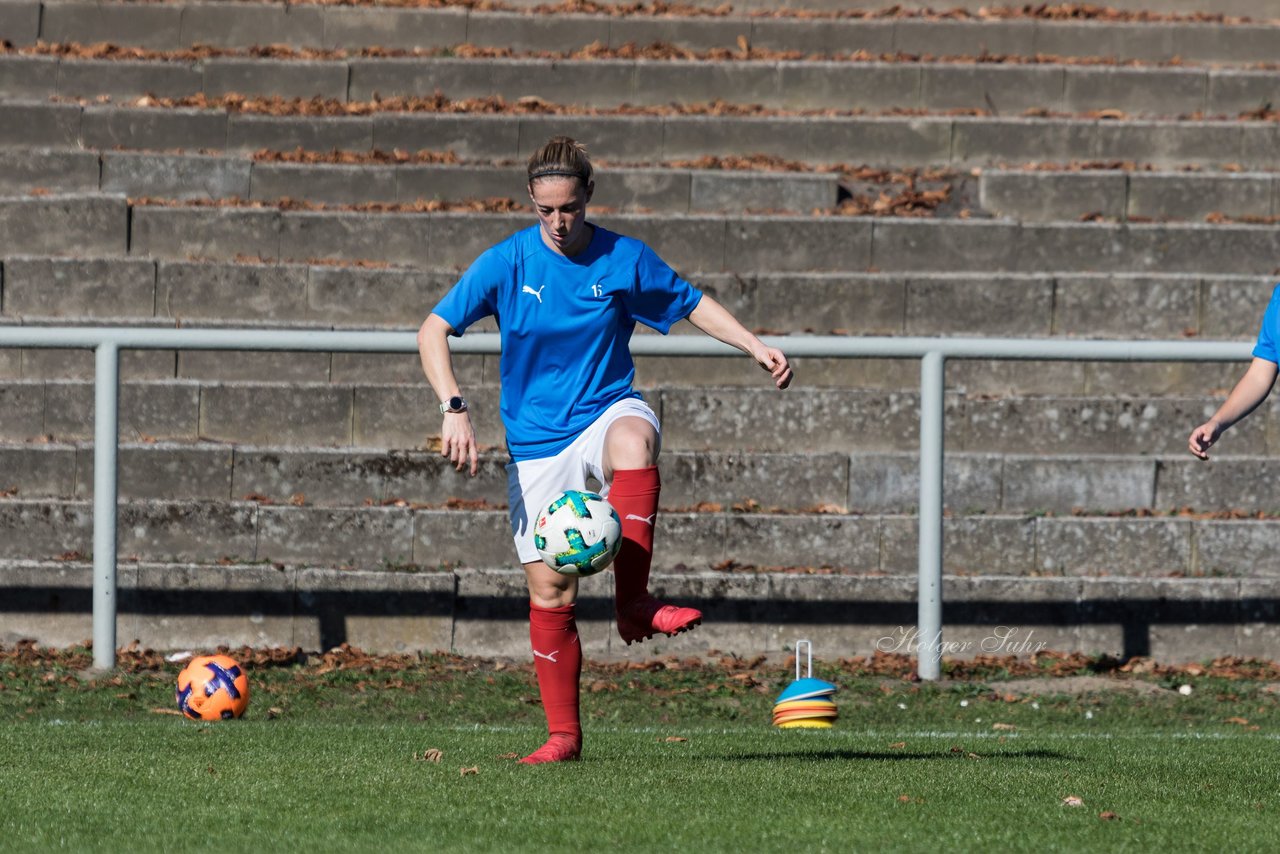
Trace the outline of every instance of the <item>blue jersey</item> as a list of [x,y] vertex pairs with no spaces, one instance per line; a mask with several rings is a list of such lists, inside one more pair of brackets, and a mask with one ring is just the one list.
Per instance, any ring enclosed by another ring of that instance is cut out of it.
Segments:
[[482,254],[433,310],[460,335],[477,320],[493,314],[501,332],[501,413],[512,458],[517,461],[552,456],[565,448],[614,402],[639,395],[633,388],[635,369],[628,345],[637,320],[665,334],[672,325],[692,313],[702,293],[680,277],[644,243],[595,226],[588,248],[569,259],[544,245],[538,224],[518,232]]
[[1252,352],[1253,357],[1264,359],[1280,365],[1280,353],[1277,349],[1277,343],[1280,339],[1280,285],[1273,290],[1270,301],[1265,311],[1256,344]]

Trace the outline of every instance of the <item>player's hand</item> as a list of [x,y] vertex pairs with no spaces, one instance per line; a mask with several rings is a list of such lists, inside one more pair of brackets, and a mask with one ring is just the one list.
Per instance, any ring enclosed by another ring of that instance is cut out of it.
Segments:
[[759,365],[770,373],[773,378],[778,389],[786,389],[792,381],[794,374],[784,353],[779,348],[765,347],[753,355]]
[[1209,460],[1207,452],[1220,436],[1222,431],[1218,423],[1211,420],[1194,429],[1189,437],[1188,444],[1190,453],[1202,460]]
[[458,471],[462,471],[469,464],[469,474],[474,477],[478,472],[478,449],[472,424],[468,412],[444,413],[441,433],[441,455],[450,459]]

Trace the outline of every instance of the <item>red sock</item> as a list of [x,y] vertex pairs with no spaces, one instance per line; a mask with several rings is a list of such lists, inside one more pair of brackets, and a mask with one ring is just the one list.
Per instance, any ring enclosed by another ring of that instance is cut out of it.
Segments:
[[555,608],[543,608],[530,603],[530,636],[538,684],[550,735],[566,735],[581,743],[581,730],[579,714],[579,686],[582,657],[573,604]]
[[651,566],[654,535],[661,486],[658,467],[652,466],[639,469],[615,470],[608,499],[620,517],[623,543],[614,563],[616,604],[621,607],[646,595]]

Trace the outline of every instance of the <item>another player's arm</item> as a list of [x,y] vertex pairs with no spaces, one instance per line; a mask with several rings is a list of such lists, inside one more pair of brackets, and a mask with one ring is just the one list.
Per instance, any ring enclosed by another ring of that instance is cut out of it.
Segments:
[[1276,363],[1266,359],[1255,357],[1245,374],[1232,390],[1227,399],[1208,421],[1193,430],[1188,443],[1190,452],[1202,460],[1208,460],[1207,451],[1226,430],[1252,412],[1269,394],[1280,370]]
[[[429,315],[420,328],[416,338],[423,372],[439,400],[444,401],[462,395],[454,370],[447,337],[453,332],[452,326],[435,313]],[[459,472],[469,463],[470,475],[475,476],[478,472],[478,449],[469,413],[464,411],[459,413],[445,412],[441,429],[441,455],[451,459]]]
[[710,296],[704,293],[697,306],[688,317],[689,321],[700,330],[714,338],[739,349],[753,358],[759,365],[770,373],[779,389],[786,389],[792,381],[793,373],[786,357],[781,350],[768,346],[746,328],[726,309]]

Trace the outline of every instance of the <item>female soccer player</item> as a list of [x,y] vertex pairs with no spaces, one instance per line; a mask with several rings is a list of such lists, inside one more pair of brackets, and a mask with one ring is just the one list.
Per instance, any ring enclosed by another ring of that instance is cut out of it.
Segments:
[[453,369],[447,340],[485,316],[496,316],[501,330],[501,410],[511,462],[507,465],[510,521],[518,557],[526,574],[530,600],[530,639],[550,739],[521,762],[531,764],[571,760],[580,756],[579,682],[582,659],[575,619],[576,579],[554,571],[539,558],[531,536],[537,513],[564,489],[585,489],[588,477],[597,480],[622,521],[623,545],[614,563],[616,626],[628,645],[659,633],[671,636],[692,629],[703,620],[699,610],[660,602],[647,592],[660,485],[656,463],[660,447],[659,420],[633,387],[635,371],[628,344],[637,321],[664,333],[686,317],[700,330],[747,353],[785,390],[793,376],[784,353],[761,342],[718,303],[682,279],[644,243],[609,231],[588,221],[586,211],[593,192],[592,167],[584,147],[568,137],[554,137],[529,158],[527,189],[539,221],[482,253],[423,323],[417,337],[424,373],[442,403],[442,454],[475,475],[478,465],[475,433]]
[[1269,394],[1276,380],[1280,361],[1280,286],[1274,289],[1264,314],[1256,344],[1252,352],[1253,359],[1244,376],[1239,380],[1226,400],[1208,421],[1194,429],[1189,437],[1188,444],[1191,453],[1202,460],[1208,460],[1208,451],[1225,431],[1252,412]]

